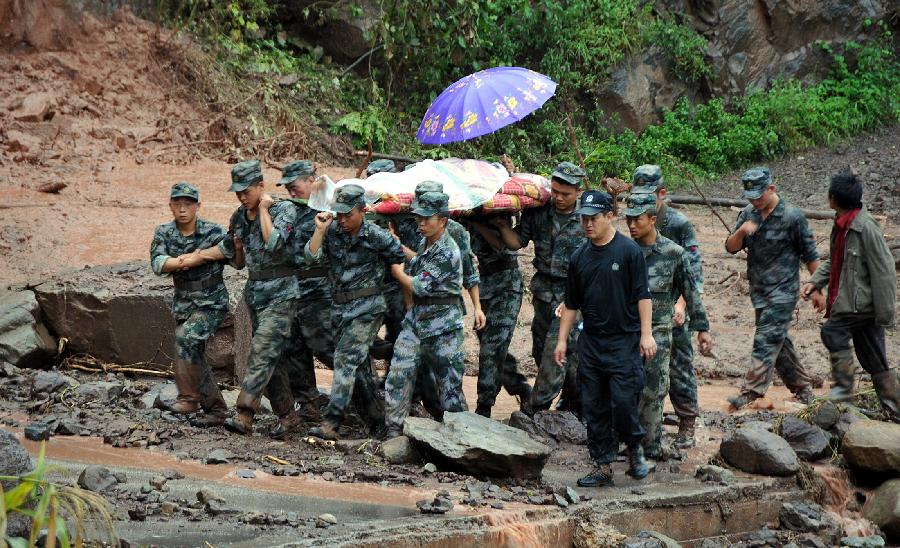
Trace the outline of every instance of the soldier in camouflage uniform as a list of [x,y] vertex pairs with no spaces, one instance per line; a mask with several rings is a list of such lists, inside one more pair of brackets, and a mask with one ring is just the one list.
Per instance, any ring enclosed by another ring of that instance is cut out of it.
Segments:
[[530,411],[548,409],[562,388],[563,408],[580,414],[576,376],[578,359],[576,350],[578,330],[572,330],[568,346],[568,354],[565,370],[555,366],[553,354],[559,329],[559,320],[554,311],[564,299],[569,261],[571,254],[586,241],[575,207],[582,181],[586,174],[580,167],[564,161],[556,167],[551,176],[551,202],[540,208],[525,210],[517,229],[513,230],[504,219],[499,218],[492,223],[499,228],[504,243],[510,250],[519,250],[533,240],[535,251],[534,265],[536,270],[530,286],[534,311],[532,327],[533,357],[539,368],[530,400]]
[[[673,445],[680,448],[694,447],[695,422],[699,414],[696,377],[693,365],[693,349],[688,328],[690,321],[686,314],[686,302],[682,296],[675,304],[675,324],[672,331],[671,359],[669,369],[670,382],[669,396],[679,420],[679,429]],[[659,166],[653,165],[644,165],[637,168],[633,177],[632,194],[648,193],[655,194],[657,214],[656,229],[664,236],[682,247],[688,255],[690,265],[698,290],[702,294],[704,284],[701,255],[694,227],[684,214],[666,205],[667,190]]]
[[[395,346],[395,350],[385,387],[387,438],[399,436],[409,411],[416,379],[436,382],[442,411],[465,411],[467,407],[462,390],[464,350],[464,326],[460,305],[462,278],[462,265],[459,247],[446,231],[448,208],[448,198],[446,194],[435,192],[426,192],[417,197],[413,212],[424,236],[409,264],[410,275],[403,274],[397,278],[414,303],[404,319],[403,328]],[[429,368],[432,375],[417,375],[419,368]]]
[[501,386],[511,395],[519,397],[521,407],[527,411],[532,389],[526,378],[519,370],[516,358],[508,351],[519,316],[524,289],[522,274],[518,264],[517,253],[505,247],[496,228],[480,222],[474,222],[471,234],[472,249],[478,261],[480,277],[480,293],[481,305],[487,319],[486,327],[478,333],[480,344],[478,378],[478,400],[475,412],[489,418]]
[[[399,244],[389,232],[364,219],[365,198],[363,188],[357,185],[346,185],[335,190],[334,205],[338,223],[332,223],[331,213],[321,213],[316,216],[316,228],[305,249],[305,259],[311,264],[316,264],[324,258],[328,259],[331,271],[333,311],[332,320],[336,333],[334,360],[334,378],[330,400],[321,426],[309,430],[311,435],[325,439],[337,439],[339,427],[353,394],[355,384],[366,387],[366,396],[374,395],[376,388],[375,380],[367,363],[370,348],[381,325],[386,307],[381,286],[385,276],[385,264],[389,265],[395,276],[402,275],[404,256]],[[384,422],[379,402],[369,401],[366,413],[370,425]]]
[[222,323],[228,310],[229,298],[222,276],[223,262],[207,262],[196,252],[215,246],[226,237],[225,229],[219,225],[196,217],[200,206],[198,189],[188,183],[180,182],[171,187],[169,206],[175,219],[156,228],[150,249],[151,267],[157,275],[171,274],[174,284],[173,315],[176,322],[176,343],[175,378],[179,393],[177,400],[170,408],[174,413],[193,413],[202,408],[206,414],[191,421],[198,426],[221,425],[226,420],[227,408],[205,358],[205,345]]
[[[300,428],[300,419],[296,413],[287,375],[281,358],[292,334],[291,328],[298,305],[299,291],[292,254],[291,239],[296,223],[297,208],[291,201],[275,201],[265,190],[259,160],[236,163],[232,169],[232,184],[229,190],[235,193],[241,204],[232,216],[229,225],[229,232],[234,238],[226,238],[215,248],[209,249],[211,259],[230,258],[241,268],[245,265],[249,271],[244,297],[249,309],[253,331],[247,368],[236,403],[236,415],[224,423],[229,430],[246,435],[252,433],[253,420],[263,394],[269,398],[273,410],[278,416],[281,423],[270,433],[273,437],[282,438]],[[240,264],[236,244],[236,240],[242,241],[245,264]]]
[[726,250],[733,254],[743,249],[747,249],[747,273],[750,284],[750,294],[756,317],[756,330],[753,343],[752,364],[745,377],[739,396],[728,398],[733,409],[740,409],[765,394],[773,379],[773,368],[800,402],[807,403],[813,398],[809,377],[800,362],[788,332],[800,291],[799,271],[800,261],[805,264],[811,275],[820,264],[815,239],[802,212],[779,197],[768,168],[755,168],[746,171],[742,178],[744,197],[751,202],[738,216],[734,230],[725,243]]
[[305,262],[303,253],[305,246],[315,229],[315,217],[318,211],[311,209],[307,203],[315,177],[315,168],[309,160],[300,160],[285,164],[281,178],[277,185],[284,185],[297,209],[295,229],[291,241],[292,253],[299,285],[299,300],[292,330],[293,335],[289,341],[283,357],[293,395],[301,405],[301,412],[306,420],[315,421],[320,420],[318,408],[319,391],[316,384],[314,356],[329,367],[333,367],[334,346],[331,320],[331,288],[327,263],[311,267]]
[[690,331],[698,331],[698,341],[702,353],[707,354],[711,349],[712,342],[709,333],[709,324],[686,252],[683,248],[659,233],[656,228],[657,222],[656,197],[652,194],[632,194],[628,199],[625,214],[631,236],[640,246],[644,256],[648,272],[648,282],[652,303],[652,324],[653,336],[657,346],[657,352],[653,359],[644,366],[645,381],[640,400],[639,411],[641,424],[647,432],[642,441],[646,458],[658,460],[665,457],[662,444],[663,403],[669,390],[669,376],[670,354],[676,302],[684,298],[690,311]]

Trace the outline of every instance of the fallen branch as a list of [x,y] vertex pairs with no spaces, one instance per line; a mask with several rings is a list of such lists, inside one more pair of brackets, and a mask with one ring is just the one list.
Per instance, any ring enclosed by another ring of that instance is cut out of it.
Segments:
[[60,368],[67,368],[92,373],[129,373],[166,378],[171,378],[174,376],[170,368],[148,362],[142,362],[126,365],[122,365],[104,362],[88,354],[77,354],[63,359],[60,363]]
[[720,221],[723,225],[728,233],[731,233],[731,228],[721,216],[706,197],[693,175],[680,165],[675,158],[667,154],[666,156],[676,169],[677,169],[689,180],[700,195],[703,201],[700,203],[705,203],[713,213]]
[[[700,197],[689,195],[680,195],[670,194],[666,197],[674,203],[700,205],[713,205],[727,207],[744,207],[750,203],[744,199],[712,198]],[[830,220],[834,218],[835,213],[832,211],[801,209],[804,216],[811,219]],[[728,227],[729,232],[732,230]]]

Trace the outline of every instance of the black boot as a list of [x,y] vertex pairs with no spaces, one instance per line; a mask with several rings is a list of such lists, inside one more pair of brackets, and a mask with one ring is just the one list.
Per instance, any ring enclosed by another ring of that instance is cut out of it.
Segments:
[[649,469],[646,461],[644,455],[643,447],[639,444],[631,448],[629,458],[629,465],[628,475],[638,480],[644,479],[649,474]]
[[893,422],[900,423],[900,379],[898,379],[898,372],[890,369],[889,370],[877,373],[871,375],[874,387],[880,401],[888,416]]
[[484,417],[489,418],[491,417],[491,412],[492,406],[487,404],[482,403],[478,403],[476,407],[475,413]]

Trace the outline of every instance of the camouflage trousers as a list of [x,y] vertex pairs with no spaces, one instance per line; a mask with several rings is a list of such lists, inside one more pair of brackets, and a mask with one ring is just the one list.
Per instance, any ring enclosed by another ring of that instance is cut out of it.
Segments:
[[666,395],[669,391],[672,338],[672,325],[653,326],[652,333],[657,346],[657,353],[649,363],[645,362],[644,369],[645,383],[640,395],[639,412],[640,423],[646,432],[642,444],[648,457],[657,459],[661,452],[663,411],[664,402]]
[[377,387],[369,356],[369,350],[383,321],[383,314],[367,314],[344,320],[339,314],[338,309],[334,309],[333,322],[336,328],[336,334],[334,354],[334,375],[329,403],[324,413],[327,420],[339,424],[343,419],[351,401],[356,396],[360,402],[357,406],[365,421],[371,425],[381,420],[381,402],[376,398]]
[[755,309],[756,327],[751,357],[752,363],[744,379],[741,389],[742,394],[752,393],[760,397],[765,395],[773,380],[773,374],[776,370],[787,387],[795,394],[810,386],[810,378],[801,363],[788,334],[788,330],[794,315],[795,303],[772,303],[765,307]]
[[566,367],[562,368],[555,364],[554,354],[558,336],[560,322],[554,313],[560,301],[549,302],[533,299],[534,315],[532,326],[532,354],[538,367],[538,371],[531,396],[530,405],[533,410],[549,409],[554,399],[562,390],[562,397],[566,400],[568,409],[580,414],[580,397],[576,382],[578,362],[577,343],[579,330],[573,329],[569,336],[568,342]]
[[177,322],[175,334],[176,342],[176,349],[178,358],[202,369],[199,390],[201,408],[206,411],[216,410],[223,405],[221,394],[205,358],[205,349],[207,341],[212,337],[223,322],[227,313],[225,310],[200,309],[193,312],[187,319]]
[[319,395],[316,382],[314,358],[317,358],[329,367],[333,367],[334,348],[332,323],[331,302],[326,299],[299,300],[297,313],[292,324],[292,334],[282,359],[289,379],[290,388],[297,402],[304,404],[315,403]]
[[383,293],[386,305],[386,309],[383,322],[386,329],[385,340],[391,343],[395,342],[401,330],[403,320],[406,314],[406,308],[403,295],[398,284],[388,284]]
[[695,418],[699,415],[699,408],[697,396],[697,382],[693,364],[693,351],[691,333],[688,329],[689,320],[686,316],[685,323],[680,326],[674,326],[672,332],[671,358],[669,368],[669,397],[677,415],[680,419]]
[[295,299],[273,304],[263,309],[255,310],[249,306],[253,332],[246,371],[241,387],[242,391],[248,394],[258,401],[264,393],[269,398],[273,411],[280,416],[294,411],[294,401],[290,391],[288,376],[282,358],[292,336],[292,326],[299,302]]
[[403,328],[395,344],[394,353],[385,386],[385,417],[387,427],[400,429],[408,416],[417,382],[427,382],[437,384],[433,387],[423,387],[423,396],[427,398],[429,393],[437,395],[442,411],[453,412],[468,410],[462,387],[462,380],[464,372],[464,332],[461,328],[423,339],[417,337],[410,313],[404,320]]
[[525,377],[518,369],[517,360],[508,351],[517,322],[522,300],[521,284],[518,292],[506,292],[492,299],[480,299],[480,303],[487,320],[484,328],[476,333],[480,342],[477,392],[478,405],[493,406],[502,385],[510,395],[522,395],[528,392],[529,386]]

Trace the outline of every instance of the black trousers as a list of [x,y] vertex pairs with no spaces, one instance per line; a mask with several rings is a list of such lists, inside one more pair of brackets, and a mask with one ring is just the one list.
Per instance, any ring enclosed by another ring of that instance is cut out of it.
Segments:
[[645,381],[643,365],[639,349],[639,333],[597,337],[584,332],[578,339],[579,365],[577,376],[581,395],[582,415],[587,427],[589,454],[597,464],[608,464],[614,461],[618,452],[618,440],[630,447],[638,446],[645,434],[639,420],[638,407],[640,395]]
[[884,328],[875,324],[874,316],[854,313],[830,317],[821,328],[821,338],[823,343],[830,352],[846,351],[850,349],[851,339],[859,363],[868,373],[873,374],[885,371],[889,369],[886,353]]

